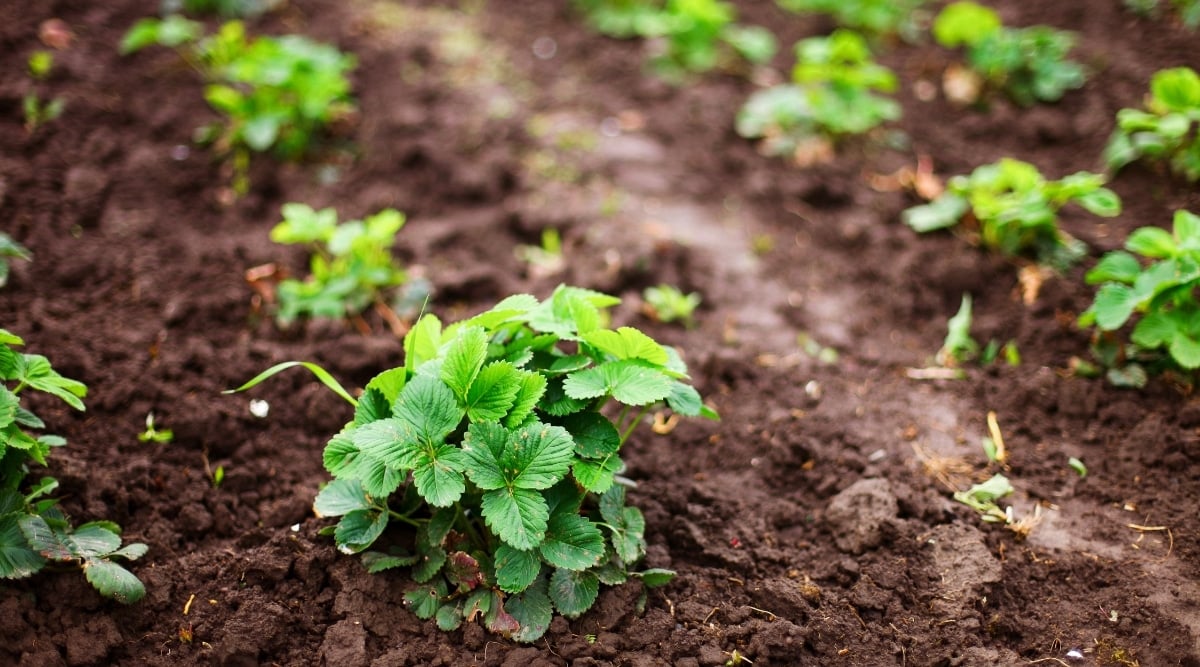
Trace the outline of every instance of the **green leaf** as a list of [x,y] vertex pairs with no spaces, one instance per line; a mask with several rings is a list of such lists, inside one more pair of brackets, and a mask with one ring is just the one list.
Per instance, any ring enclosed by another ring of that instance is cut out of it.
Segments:
[[433,618],[440,608],[442,601],[447,595],[447,588],[445,583],[440,579],[430,585],[420,586],[404,594],[405,603],[409,605],[415,615],[419,618],[426,620]]
[[318,494],[313,504],[313,510],[318,518],[333,517],[338,517],[357,510],[365,510],[370,507],[365,493],[360,482],[356,479],[335,479],[327,484]]
[[640,560],[645,553],[646,545],[644,538],[645,521],[640,509],[625,506],[625,488],[617,485],[601,496],[599,504],[602,517],[612,533],[612,543],[618,558],[628,566]]
[[1147,257],[1159,259],[1171,257],[1177,253],[1177,248],[1173,236],[1165,230],[1157,227],[1142,227],[1131,233],[1126,242],[1125,248],[1131,252]]
[[396,367],[380,373],[370,380],[366,386],[364,391],[378,391],[389,404],[394,403],[407,382],[407,370],[403,367]]
[[676,574],[673,570],[658,568],[651,568],[636,574],[647,588],[657,588],[668,584],[675,578]]
[[79,526],[68,535],[67,542],[71,547],[72,554],[79,558],[90,558],[107,556],[121,547],[121,536],[107,527],[94,522]]
[[17,513],[5,516],[0,516],[0,579],[19,579],[27,577],[41,570],[47,561],[30,547],[19,526]]
[[556,569],[551,577],[549,584],[549,596],[558,612],[568,618],[577,618],[592,607],[597,597],[599,589],[599,581],[595,574],[587,571],[574,571],[562,569]]
[[84,571],[86,578],[93,586],[99,592],[104,596],[114,599],[124,604],[132,604],[143,598],[146,592],[142,583],[136,576],[120,565],[104,559],[87,559],[83,564]]
[[552,516],[548,523],[544,541],[540,547],[542,557],[551,565],[559,568],[571,570],[584,570],[597,564],[604,554],[605,541],[599,529],[587,518],[574,513],[560,512]]
[[681,415],[690,417],[699,416],[704,408],[701,396],[695,388],[683,382],[676,381],[672,384],[671,391],[666,400],[671,410]]
[[527,419],[546,391],[547,381],[545,377],[539,373],[527,371],[520,371],[520,385],[514,399],[513,404],[505,420],[505,426],[512,428],[519,427]]
[[1144,348],[1153,349],[1170,344],[1180,332],[1180,326],[1171,312],[1153,311],[1145,315],[1138,323],[1131,334],[1131,340],[1136,344]]
[[574,444],[569,433],[563,428],[535,422],[510,432],[495,424],[483,422],[470,424],[462,446],[471,462],[466,472],[481,489],[494,489],[502,487],[525,489],[547,489],[567,474],[573,456]]
[[42,516],[32,515],[25,515],[18,518],[18,523],[29,547],[49,560],[66,561],[72,560],[75,556],[63,532],[52,527]]
[[512,364],[505,361],[497,361],[484,366],[470,386],[464,402],[468,417],[472,421],[500,421],[513,406],[518,393],[522,388],[524,377]]
[[547,594],[545,580],[542,579],[527,588],[520,594],[510,597],[505,604],[505,608],[521,627],[511,636],[514,641],[527,643],[535,641],[543,636],[548,629],[553,617],[553,612],[550,599]]
[[357,401],[326,371],[318,365],[310,362],[289,361],[272,366],[237,388],[221,392],[225,394],[236,393],[250,389],[267,379],[285,370],[298,366],[310,371],[324,385],[352,405],[356,405]]
[[564,386],[564,378],[554,377],[547,380],[547,385],[543,396],[539,403],[540,409],[552,416],[565,416],[583,410],[589,403],[585,400],[572,398],[565,393]]
[[109,558],[120,557],[131,561],[139,559],[148,552],[148,546],[142,543],[131,543],[119,549],[108,554]]
[[665,365],[668,360],[667,354],[663,347],[646,334],[634,328],[628,327],[622,327],[617,330],[595,330],[582,335],[582,340],[588,344],[607,354],[613,355],[617,359],[641,359],[659,366]]
[[466,453],[456,447],[448,445],[443,445],[421,452],[416,458],[416,464],[412,472],[417,489],[430,505],[437,507],[447,507],[458,501],[465,489],[465,480],[463,472],[469,460]]
[[16,356],[17,364],[17,380],[27,384],[34,389],[56,396],[77,410],[85,410],[84,404],[80,399],[86,396],[87,388],[83,383],[63,377],[52,368],[47,358],[41,355],[27,354],[21,354]]
[[367,551],[362,554],[362,562],[368,573],[375,574],[390,569],[414,565],[418,561],[419,557],[415,555],[407,554],[390,554],[374,551]]
[[1121,327],[1128,319],[1137,305],[1137,299],[1132,289],[1124,285],[1113,283],[1106,283],[1100,287],[1091,309],[1095,312],[1097,326],[1104,330],[1115,330]]
[[416,466],[416,460],[422,444],[418,439],[416,428],[408,421],[398,418],[390,418],[374,421],[350,430],[346,436],[361,455],[391,469],[401,471],[410,469]]
[[406,373],[410,376],[422,365],[438,356],[441,342],[442,325],[439,319],[434,315],[426,314],[417,321],[405,336],[404,343]]
[[367,388],[359,398],[355,409],[354,424],[360,426],[391,417],[392,401],[386,398],[382,392],[374,388]]
[[617,455],[611,455],[601,459],[576,459],[573,465],[573,474],[577,482],[584,488],[593,493],[604,493],[613,486],[615,474],[620,471],[623,463]]
[[495,556],[496,580],[499,587],[507,593],[518,593],[525,590],[537,577],[541,569],[542,561],[537,551],[533,550],[518,550],[506,544],[502,544],[496,549]]
[[481,327],[463,327],[458,330],[457,335],[451,342],[445,356],[445,360],[441,370],[441,378],[459,400],[465,404],[467,400],[467,392],[480,370],[487,356],[488,340],[486,331]]
[[673,379],[663,373],[630,360],[611,361],[569,375],[563,383],[564,392],[572,398],[585,400],[610,395],[621,403],[637,406],[651,404],[666,398],[671,392]]
[[344,515],[338,524],[335,533],[335,538],[339,551],[346,554],[351,554],[361,552],[371,545],[382,533],[388,523],[388,516],[386,512],[382,512],[370,510],[354,510]]
[[575,452],[580,456],[588,458],[603,458],[616,453],[621,445],[620,434],[610,420],[600,413],[588,411],[570,415],[559,420],[559,424],[570,433],[574,441]]
[[970,204],[966,198],[950,193],[945,193],[928,204],[912,207],[902,212],[902,219],[904,223],[919,233],[925,233],[954,226],[958,223],[970,208]]
[[1104,217],[1113,217],[1119,215],[1122,207],[1120,197],[1114,192],[1106,188],[1097,188],[1097,189],[1080,195],[1075,200],[1080,206],[1092,213]]
[[1135,363],[1131,363],[1119,368],[1110,368],[1105,375],[1107,379],[1114,387],[1133,388],[1140,389],[1145,387],[1148,381],[1148,376],[1145,370],[1141,365]]
[[1177,331],[1169,346],[1169,351],[1173,359],[1186,369],[1193,370],[1200,367],[1200,342],[1181,331]]
[[1142,268],[1136,257],[1126,251],[1114,251],[1104,255],[1094,268],[1087,273],[1085,279],[1088,284],[1096,284],[1113,281],[1128,284],[1132,284],[1140,273]]
[[457,403],[451,390],[441,381],[435,378],[426,376],[417,376],[410,381],[400,393],[393,411],[396,417],[404,420],[411,424],[421,442],[427,445],[439,444],[445,441],[446,436],[457,428],[462,419],[464,411]]
[[486,492],[482,497],[481,510],[487,524],[498,537],[515,549],[528,550],[539,546],[544,540],[549,514],[545,500],[538,491],[529,489],[511,489],[503,488]]
[[12,393],[7,387],[0,385],[0,428],[7,427],[15,422],[20,402],[17,396]]
[[256,151],[263,152],[270,148],[275,142],[280,130],[282,118],[274,114],[255,116],[249,119],[242,128],[242,134],[247,146]]
[[449,632],[455,630],[460,627],[463,621],[462,606],[462,601],[442,604],[437,610],[435,617],[438,628],[444,632]]

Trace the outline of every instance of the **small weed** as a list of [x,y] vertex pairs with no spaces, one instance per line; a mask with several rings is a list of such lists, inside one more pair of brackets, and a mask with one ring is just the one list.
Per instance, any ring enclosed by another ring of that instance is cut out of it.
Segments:
[[174,436],[172,430],[166,429],[156,428],[154,416],[153,412],[148,412],[145,421],[145,430],[137,436],[140,442],[153,442],[163,444],[172,442]]

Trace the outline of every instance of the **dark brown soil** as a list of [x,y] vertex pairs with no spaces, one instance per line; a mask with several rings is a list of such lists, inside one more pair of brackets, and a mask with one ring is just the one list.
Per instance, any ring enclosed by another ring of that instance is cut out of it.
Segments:
[[[77,573],[49,573],[0,587],[0,665],[721,665],[741,654],[755,665],[1200,665],[1200,402],[1162,381],[1132,392],[1065,373],[1071,355],[1087,356],[1087,335],[1072,324],[1092,296],[1079,269],[1047,280],[1031,305],[1021,302],[1017,264],[984,253],[951,235],[918,237],[898,221],[913,196],[871,184],[926,155],[943,177],[1007,155],[1033,162],[1053,177],[1096,168],[1117,108],[1138,105],[1153,70],[1200,63],[1196,34],[1127,13],[1119,1],[995,2],[1008,24],[1048,23],[1077,31],[1093,78],[1058,104],[1025,110],[997,100],[982,112],[917,100],[913,85],[936,80],[956,55],[928,45],[893,45],[882,59],[901,75],[907,149],[846,145],[834,163],[803,170],[761,156],[731,131],[733,115],[752,87],[745,78],[716,74],[673,88],[644,72],[645,45],[593,36],[561,1],[423,2],[296,0],[254,29],[308,34],[356,52],[361,117],[351,148],[323,166],[255,163],[251,195],[222,206],[224,176],[205,149],[190,145],[191,129],[212,119],[193,74],[165,49],[119,58],[115,46],[126,27],[157,8],[155,0],[50,0],[0,4],[0,228],[35,252],[0,293],[1,324],[91,389],[86,414],[39,402],[44,419],[72,443],[52,460],[66,509],[79,521],[110,517],[151,551],[132,567],[148,588],[146,600],[129,608],[101,599]],[[400,361],[400,343],[376,320],[369,336],[341,323],[313,323],[282,332],[254,306],[244,270],[274,260],[300,271],[304,257],[266,238],[283,202],[335,205],[347,217],[394,205],[410,215],[396,252],[437,286],[432,310],[453,319],[521,290],[544,296],[559,280],[606,290],[627,299],[615,316],[682,348],[723,422],[682,424],[666,437],[640,432],[627,451],[634,499],[646,512],[651,565],[679,570],[675,583],[650,592],[642,613],[634,585],[604,591],[595,609],[576,621],[556,620],[544,639],[529,647],[495,639],[475,625],[446,635],[402,609],[403,574],[367,575],[356,559],[339,556],[309,506],[325,474],[320,448],[349,416],[341,402],[303,374],[284,375],[253,392],[272,406],[266,420],[249,414],[246,395],[219,394],[279,360],[314,359],[352,387]],[[1167,224],[1174,209],[1200,210],[1200,191],[1151,168],[1134,167],[1114,179],[1127,212],[1111,222],[1066,210],[1064,224],[1101,254],[1142,224]],[[995,410],[1009,450],[1016,514],[1043,518],[1026,541],[953,502],[947,483],[964,488],[972,477],[933,475],[937,462],[968,461],[977,479],[987,470],[979,443]],[[964,291],[975,296],[977,339],[1016,340],[1024,360],[1019,367],[969,368],[966,381],[913,381],[905,370],[928,364]],[[695,330],[655,324],[639,314],[640,289],[664,281],[704,294]],[[31,84],[23,72],[41,21],[64,19],[77,36],[46,83]],[[569,262],[559,276],[532,276],[513,252],[551,226],[562,230]],[[822,21],[784,15],[766,0],[744,0],[742,16],[775,29],[785,43],[830,28]],[[22,127],[21,97],[31,88],[67,100],[64,116],[29,135]],[[168,445],[136,441],[149,411],[177,437]],[[834,364],[802,352],[801,335],[840,352]],[[534,57],[538,38],[554,40],[553,58]],[[1072,455],[1088,464],[1084,479],[1067,467]],[[226,476],[216,489],[205,472],[219,466]]]

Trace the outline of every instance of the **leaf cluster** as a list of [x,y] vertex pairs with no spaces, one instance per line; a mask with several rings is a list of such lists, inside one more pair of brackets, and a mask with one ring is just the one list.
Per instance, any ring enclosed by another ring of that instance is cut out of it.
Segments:
[[316,211],[304,204],[289,203],[282,206],[283,220],[271,230],[271,239],[277,243],[306,245],[311,249],[310,274],[304,281],[289,279],[280,282],[276,294],[279,301],[278,320],[285,326],[304,316],[337,319],[360,313],[390,288],[405,284],[406,274],[391,253],[396,235],[405,223],[404,214],[389,208],[363,219],[338,222],[336,210],[329,208]]
[[[620,302],[614,296],[561,285],[546,302],[525,294],[509,297],[480,315],[445,327],[433,314],[419,319],[404,340],[405,364],[375,376],[355,403],[355,419],[328,442],[323,461],[335,479],[320,492],[313,507],[319,516],[341,517],[332,533],[341,552],[362,554],[369,571],[408,566],[419,587],[406,597],[417,616],[434,619],[446,630],[480,617],[488,628],[521,641],[533,641],[545,632],[554,611],[574,619],[592,606],[601,584],[615,585],[637,576],[650,586],[670,580],[669,571],[632,571],[645,552],[644,519],[638,508],[626,506],[620,450],[648,410],[664,404],[681,415],[717,418],[688,381],[686,367],[676,351],[629,327],[605,328],[605,309]],[[385,549],[373,549],[390,524],[416,528]],[[249,388],[287,365],[270,369],[241,388]],[[327,373],[321,381],[340,389]]]
[[599,32],[618,38],[639,37],[664,40],[664,51],[655,61],[656,67],[666,76],[679,76],[687,72],[705,72],[726,64],[735,55],[755,64],[765,63],[773,57],[777,48],[773,35],[763,28],[737,24],[735,6],[722,0],[575,0],[576,7],[585,14],[589,23]]
[[907,39],[914,39],[918,32],[918,19],[920,11],[926,0],[776,0],[779,6],[790,11],[800,13],[819,13],[829,15],[840,26],[875,36],[899,35]]
[[163,19],[143,18],[124,37],[120,49],[124,55],[155,44],[177,49],[206,79],[205,99],[213,109],[223,115],[225,120],[199,133],[200,138],[213,142],[219,153],[235,158],[235,188],[244,193],[245,164],[250,152],[272,151],[290,161],[304,156],[318,132],[351,115],[355,111],[347,75],[356,66],[356,59],[332,46],[294,35],[248,39],[242,21],[225,22],[214,34],[203,37],[203,25],[174,14]]
[[[1169,4],[1174,7],[1183,26],[1193,31],[1200,26],[1200,0],[1170,0]],[[1145,16],[1158,16],[1161,12],[1161,7],[1164,3],[1159,0],[1124,0],[1125,6],[1136,13]]]
[[889,69],[873,61],[869,47],[862,35],[840,28],[827,37],[814,37],[795,43],[796,63],[792,71],[792,83],[767,88],[752,95],[737,115],[735,127],[740,136],[763,139],[764,152],[771,155],[791,154],[813,137],[834,140],[845,136],[863,134],[888,121],[899,119],[901,108],[894,100],[875,94],[895,92],[897,84],[896,77]]
[[17,352],[12,348],[23,345],[24,340],[0,328],[0,579],[18,579],[33,575],[52,562],[77,564],[82,567],[89,582],[102,594],[126,603],[135,602],[145,594],[141,581],[112,559],[135,560],[146,553],[146,546],[137,542],[121,547],[120,527],[109,521],[91,522],[72,528],[64,514],[56,507],[57,501],[43,497],[57,488],[59,482],[48,476],[27,487],[24,483],[33,462],[44,466],[52,448],[66,444],[60,436],[30,433],[46,426],[38,416],[21,405],[21,392],[30,389],[55,396],[77,410],[84,410],[85,385],[56,373],[45,356]]
[[1105,149],[1104,158],[1108,169],[1116,170],[1140,158],[1163,159],[1168,161],[1173,171],[1194,182],[1200,179],[1200,75],[1190,68],[1180,67],[1158,71],[1151,79],[1150,94],[1145,110],[1126,108],[1117,113],[1117,126]]
[[1100,357],[1110,369],[1109,377],[1117,384],[1144,384],[1146,365],[1155,370],[1177,368],[1189,373],[1200,367],[1200,304],[1196,299],[1196,291],[1200,286],[1200,217],[1185,210],[1175,212],[1172,232],[1153,226],[1139,228],[1128,237],[1124,249],[1107,253],[1086,276],[1087,283],[1099,285],[1093,304],[1080,317],[1081,326],[1094,327],[1100,332],[1116,332],[1136,317],[1137,321],[1129,335],[1132,347],[1109,346],[1107,355],[1102,348]]
[[648,311],[651,316],[659,321],[666,323],[680,321],[689,329],[695,325],[693,314],[702,301],[700,294],[693,292],[685,294],[677,286],[666,284],[645,288],[643,295]]
[[1003,158],[998,162],[978,167],[970,176],[955,176],[948,181],[946,191],[930,203],[906,209],[902,215],[904,222],[917,231],[923,233],[955,226],[969,215],[978,224],[979,240],[985,247],[997,249],[1007,255],[1033,254],[1040,263],[1059,268],[1065,268],[1081,257],[1087,249],[1082,243],[1058,227],[1058,211],[1068,203],[1075,203],[1094,214],[1106,217],[1118,215],[1121,209],[1120,197],[1104,186],[1105,177],[1088,172],[1080,172],[1054,181],[1048,180],[1031,164],[1010,158]]
[[933,22],[933,34],[936,41],[946,48],[965,47],[968,66],[992,86],[1005,92],[1019,105],[1030,106],[1038,102],[1058,101],[1066,91],[1081,88],[1086,81],[1086,72],[1080,64],[1066,58],[1076,39],[1073,33],[1044,26],[1013,28],[1003,26],[998,15],[991,9],[969,1],[948,4]]

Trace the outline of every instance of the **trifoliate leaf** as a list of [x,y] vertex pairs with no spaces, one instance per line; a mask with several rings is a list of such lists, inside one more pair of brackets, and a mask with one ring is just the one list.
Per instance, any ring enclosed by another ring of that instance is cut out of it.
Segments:
[[615,474],[620,471],[623,463],[619,457],[614,454],[601,459],[576,459],[572,467],[574,479],[584,488],[593,493],[604,493],[613,487]]
[[358,553],[370,546],[382,533],[388,523],[388,516],[386,512],[367,510],[354,510],[344,515],[338,524],[335,533],[335,538],[339,551],[346,554]]
[[667,375],[660,371],[630,360],[620,360],[606,363],[569,375],[564,382],[563,389],[568,396],[578,399],[589,399],[610,395],[621,403],[638,406],[651,404],[666,398],[671,392],[673,380]]
[[463,450],[449,445],[441,445],[419,453],[415,459],[415,466],[412,473],[417,489],[430,505],[437,507],[448,507],[459,499],[465,489],[465,480],[463,472],[469,460]]
[[511,597],[505,602],[505,609],[519,625],[519,629],[510,636],[514,641],[526,643],[535,641],[543,636],[552,621],[553,613],[551,602],[547,594],[545,581],[543,578],[519,594]]
[[647,588],[655,588],[663,586],[671,582],[676,577],[676,572],[668,569],[656,568],[651,568],[635,574],[639,577]]
[[362,554],[362,562],[368,573],[375,574],[389,569],[410,566],[418,562],[419,556],[408,554],[391,554],[374,551],[367,551]]
[[644,538],[645,522],[644,517],[639,509],[635,507],[626,507],[621,510],[619,522],[609,522],[613,529],[612,543],[618,557],[627,565],[635,563],[645,555],[646,543]]
[[101,595],[114,599],[125,604],[135,603],[144,597],[145,591],[143,584],[137,577],[120,565],[107,560],[95,558],[84,560],[83,567],[86,578]]
[[549,596],[554,605],[563,616],[570,618],[576,618],[591,608],[597,598],[599,587],[599,581],[595,574],[587,571],[574,571],[562,569],[556,569],[551,577],[549,584]]
[[622,327],[617,330],[597,330],[589,332],[581,336],[583,341],[603,352],[611,355],[618,359],[641,359],[653,364],[663,366],[668,362],[667,354],[663,347],[646,334],[632,327]]
[[405,602],[417,617],[426,620],[434,617],[447,593],[447,588],[444,582],[440,579],[432,584],[420,586],[404,594]]
[[100,524],[94,522],[79,526],[67,536],[67,541],[74,556],[80,558],[90,558],[106,556],[120,548],[121,544],[121,539],[119,534]]
[[1104,330],[1114,330],[1120,328],[1129,318],[1137,304],[1137,300],[1133,290],[1127,286],[1116,283],[1105,283],[1098,291],[1091,310],[1095,312],[1097,326]]
[[342,516],[356,510],[364,510],[369,508],[368,500],[360,482],[356,479],[335,479],[327,484],[318,494],[313,504],[314,512],[318,518]]
[[548,523],[544,541],[540,548],[542,557],[552,566],[570,570],[584,570],[597,564],[604,554],[604,538],[600,531],[590,519],[573,513],[559,512],[552,516]]
[[542,559],[536,550],[517,550],[506,544],[502,544],[496,549],[495,556],[496,580],[499,587],[507,593],[517,593],[526,589],[536,578],[541,569]]
[[18,524],[17,515],[13,514],[6,516],[0,516],[0,579],[19,579],[27,577],[39,571],[44,567],[46,560],[32,549],[25,538]]
[[458,405],[452,392],[443,382],[435,378],[419,375],[411,380],[400,393],[393,410],[396,417],[410,423],[415,430],[417,438],[426,445],[442,444],[448,434],[456,429],[462,419],[464,412]]
[[468,390],[479,372],[487,355],[488,341],[486,331],[481,327],[463,327],[458,329],[457,335],[449,344],[441,371],[441,378],[459,400],[465,403]]
[[486,492],[482,497],[481,510],[487,525],[506,543],[519,550],[529,550],[540,545],[544,538],[549,514],[544,498],[538,491],[529,489],[511,489],[503,488]]
[[462,446],[472,462],[466,469],[472,480],[482,489],[492,489],[506,486],[510,488],[541,489],[549,488],[566,474],[572,460],[574,445],[569,433],[561,427],[535,423],[510,431],[496,424],[483,422],[471,424]]
[[468,390],[464,403],[470,421],[500,421],[513,406],[518,393],[523,385],[524,376],[511,364],[504,361],[495,361],[482,368]]
[[575,452],[580,456],[588,458],[603,458],[615,453],[621,445],[620,435],[615,426],[606,417],[599,413],[589,411],[566,416],[557,422],[570,433],[575,443]]
[[527,371],[518,371],[520,383],[511,408],[504,422],[505,426],[512,428],[519,427],[529,416],[544,394],[547,387],[547,379],[539,373]]

